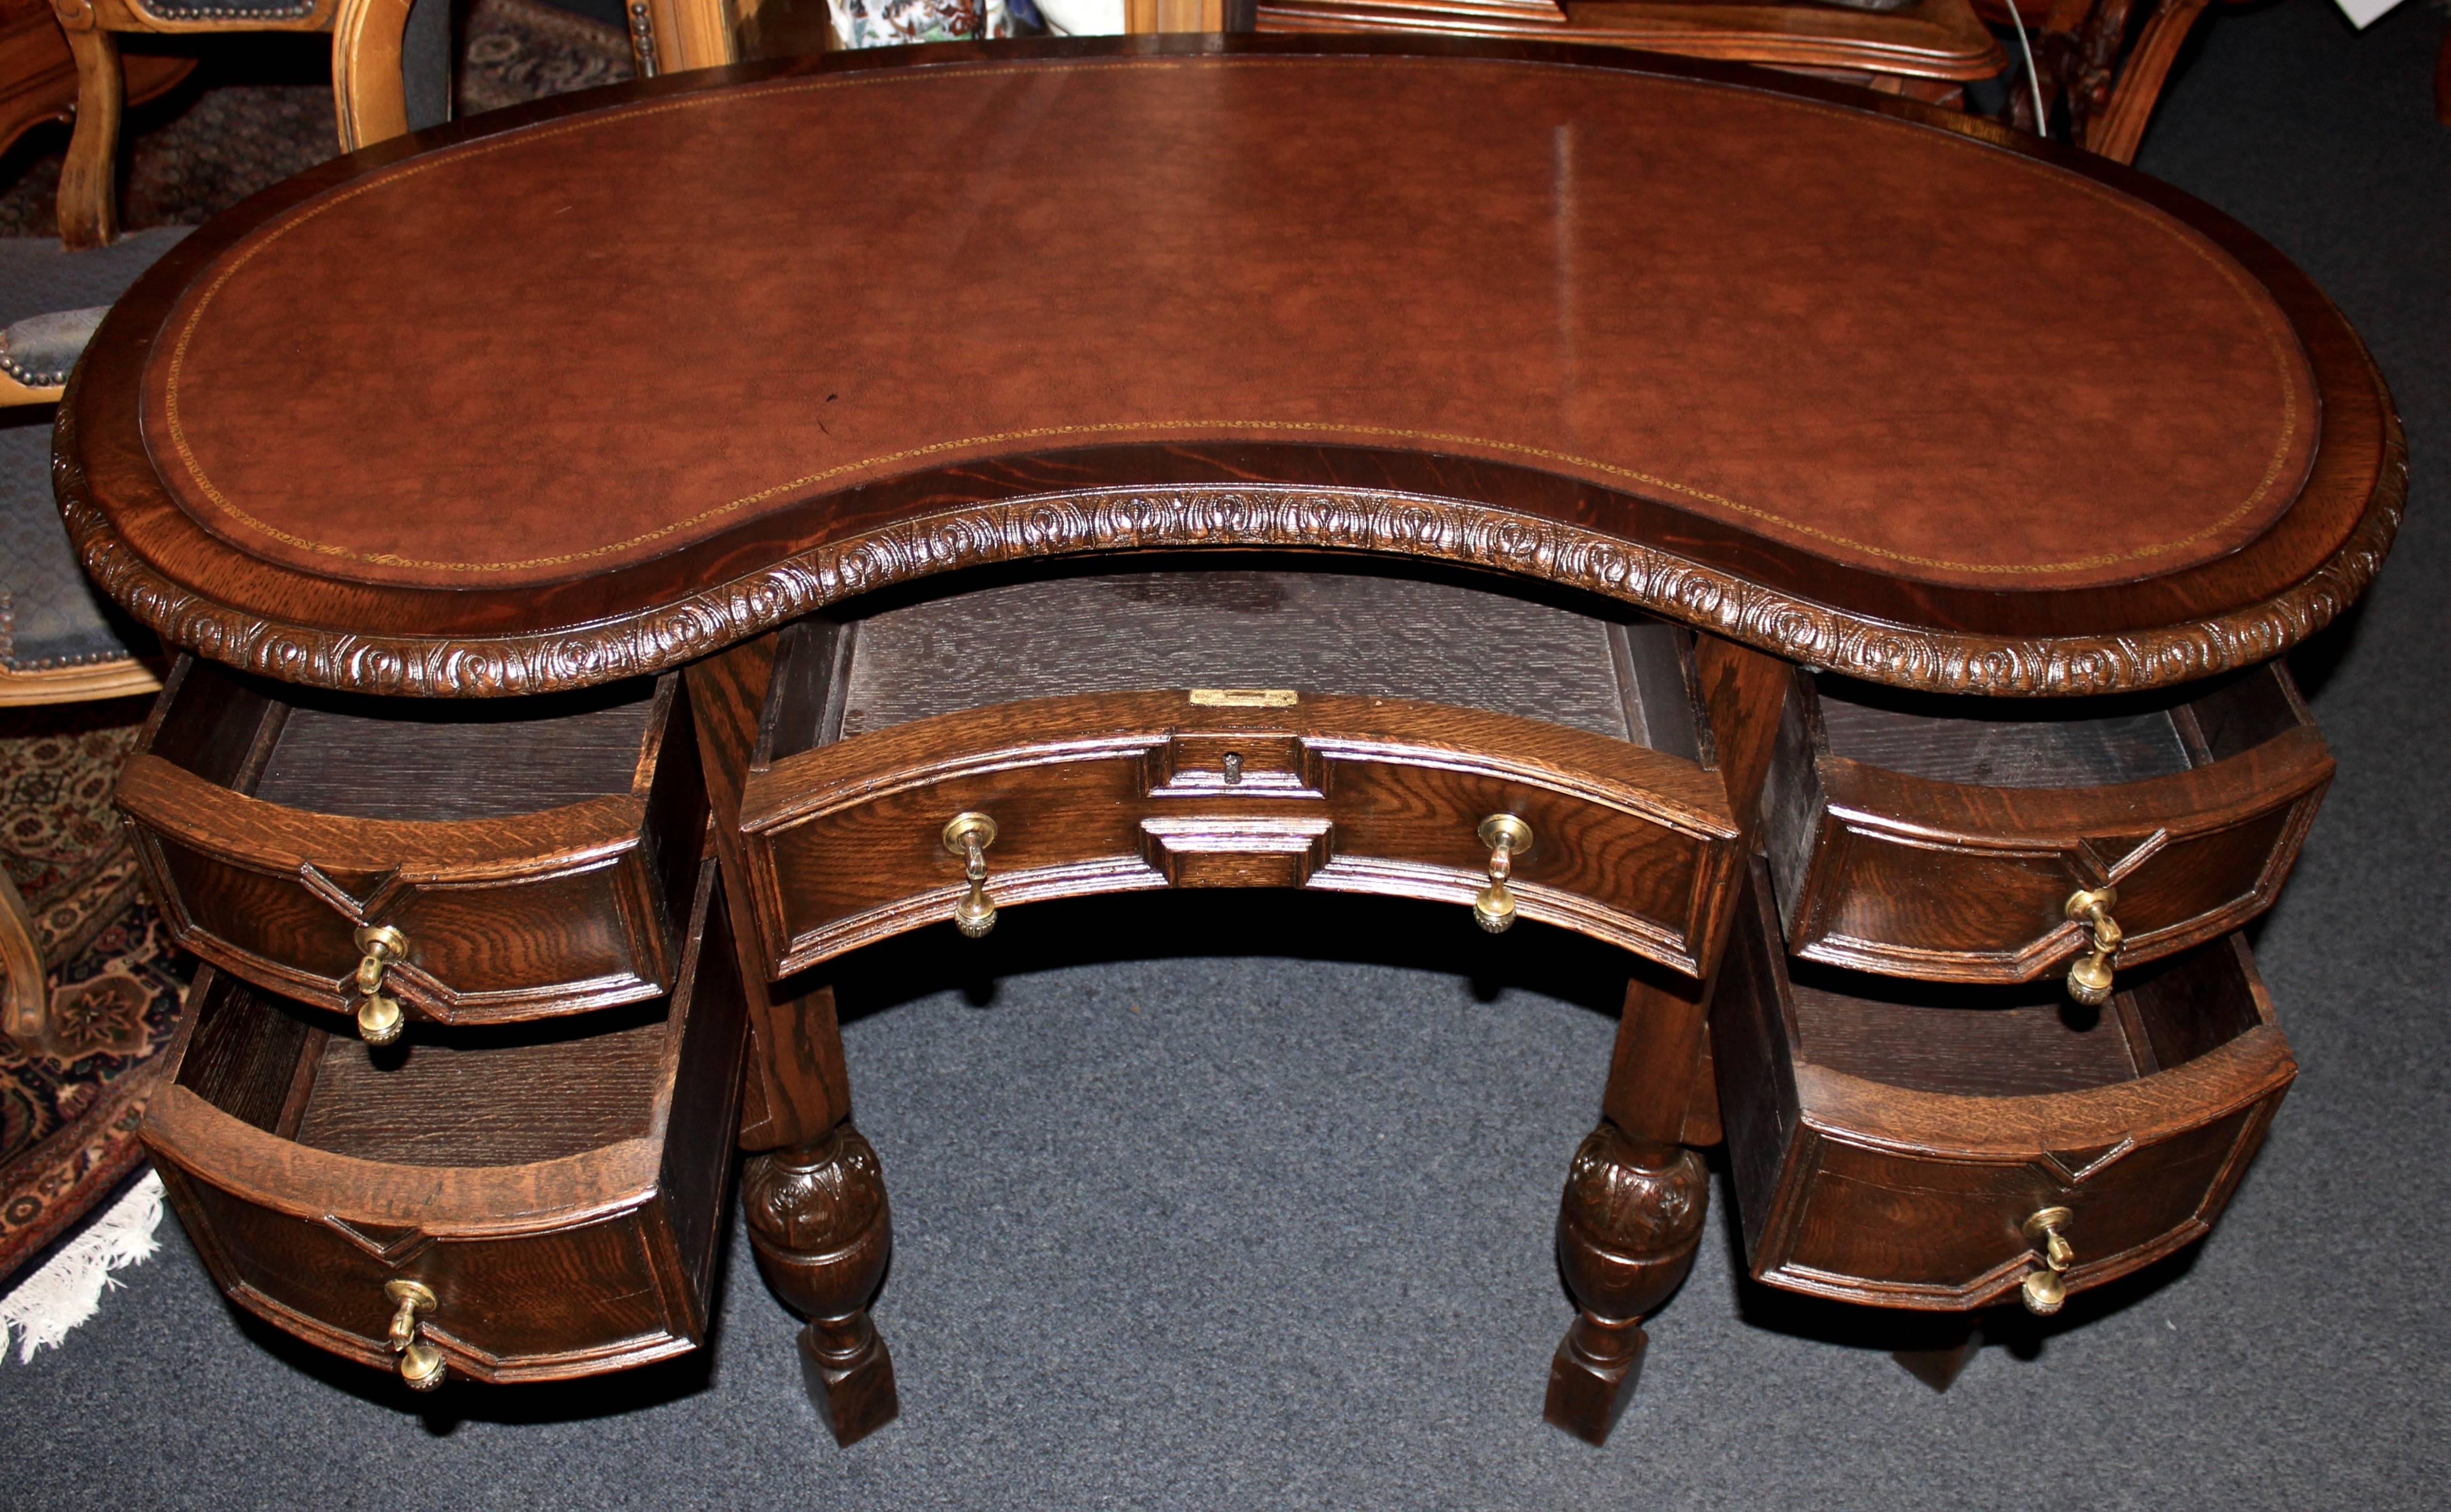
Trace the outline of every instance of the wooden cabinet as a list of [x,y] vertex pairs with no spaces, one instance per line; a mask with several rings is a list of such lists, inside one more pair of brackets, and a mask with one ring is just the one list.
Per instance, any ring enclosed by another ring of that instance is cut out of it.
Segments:
[[[2233,933],[2133,972],[2105,1006],[2087,1010],[2045,987],[2003,990],[1904,982],[1788,962],[1759,868],[1734,929],[1711,1016],[1722,1115],[1752,1273],[1787,1289],[1891,1306],[1963,1309],[2015,1297],[2031,1275],[2053,1268],[2069,1292],[2120,1277],[2206,1233],[2227,1200],[2296,1071],[2246,945]],[[2049,1229],[2066,1245],[2059,1267],[2048,1265]]]
[[2268,908],[2299,850],[2334,766],[2286,672],[2273,663],[2205,687],[2110,700],[1968,700],[1901,693],[1798,672],[1788,701],[1764,806],[1766,839],[1789,948],[1804,959],[1893,974],[1966,982],[2023,982],[2051,972],[2092,944],[2074,893],[2115,888],[2120,962],[2132,966],[2214,939]]
[[208,661],[181,658],[118,788],[148,878],[180,943],[205,958],[290,997],[331,1010],[355,1007],[363,927],[389,926],[406,942],[382,980],[411,1015],[460,1025],[578,1012],[656,997],[673,986],[705,817],[695,743],[677,674],[570,696],[469,704],[324,696],[245,677]]
[[142,1130],[186,1225],[220,1286],[246,1309],[321,1347],[384,1368],[400,1355],[389,1333],[402,1306],[392,1283],[415,1283],[433,1300],[411,1319],[449,1371],[494,1382],[557,1379],[632,1365],[690,1349],[704,1339],[734,1144],[746,1020],[711,862],[701,871],[673,992],[588,1020],[426,1032],[381,1051],[326,1031],[319,1011],[206,967]]
[[951,914],[968,891],[965,854],[944,834],[966,812],[993,819],[985,890],[995,906],[1134,888],[1265,885],[1387,893],[1458,905],[1457,925],[1493,881],[1485,819],[1510,814],[1529,826],[1530,845],[1509,851],[1507,884],[1520,915],[1564,925],[1698,975],[1726,916],[1739,838],[1694,713],[1688,638],[1670,627],[1463,583],[1278,569],[1077,576],[923,599],[849,622],[805,621],[782,638],[755,758],[744,780],[737,824],[769,971],[783,976],[867,941]]

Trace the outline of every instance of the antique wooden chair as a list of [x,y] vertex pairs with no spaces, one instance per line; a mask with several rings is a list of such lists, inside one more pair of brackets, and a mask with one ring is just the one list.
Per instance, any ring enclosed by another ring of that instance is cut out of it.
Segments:
[[[78,84],[74,59],[53,16],[50,0],[0,0],[0,152],[4,152],[28,131],[46,123],[73,121]],[[195,69],[194,57],[133,51],[124,56],[124,94],[130,104],[142,103],[167,91]]]
[[63,244],[75,249],[106,245],[116,237],[115,167],[126,83],[117,37],[124,32],[179,33],[237,30],[331,31],[337,134],[345,151],[448,119],[451,0],[51,0],[74,58],[77,75],[76,124],[58,191],[58,217]]
[[[51,499],[49,427],[39,422],[14,424],[0,432],[0,708],[76,702],[151,693],[161,686],[159,652],[151,638],[110,610],[86,581]],[[82,350],[107,312],[108,304],[23,318],[0,329],[0,413],[56,403]],[[29,1049],[42,1045],[48,1004],[46,971],[34,920],[12,882],[0,872],[0,1030]],[[69,299],[113,295],[171,244],[175,233],[155,232],[89,265],[81,257],[30,272],[11,267],[9,303],[18,309],[46,296]]]

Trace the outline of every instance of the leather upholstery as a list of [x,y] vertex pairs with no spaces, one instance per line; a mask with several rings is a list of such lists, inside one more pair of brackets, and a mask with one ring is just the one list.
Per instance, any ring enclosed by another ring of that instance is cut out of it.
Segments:
[[[46,404],[0,412],[0,670],[22,672],[115,659],[152,645],[150,634],[135,626],[95,591],[77,563],[52,497],[49,464],[53,409]],[[50,238],[0,241],[0,320],[10,323],[0,342],[0,362],[56,364],[70,335],[80,349],[94,326],[82,321],[43,321],[36,311],[113,297],[187,231],[179,227],[137,233],[102,251],[69,253]],[[98,319],[108,305],[72,311],[72,315]],[[82,324],[83,336],[65,328]]]
[[29,387],[54,387],[64,383],[108,307],[94,306],[29,317],[0,329],[0,372]]
[[2171,216],[2069,172],[1911,122],[1691,80],[1519,63],[1250,56],[915,68],[781,81],[590,113],[398,165],[261,226],[196,276],[153,351],[143,415],[148,447],[184,510],[248,553],[340,580],[491,589],[563,580],[656,557],[807,500],[962,460],[1122,442],[1344,442],[1528,465],[1657,500],[1847,564],[1957,588],[2070,588],[2167,574],[2236,550],[2289,505],[2313,456],[2318,396],[2307,362],[2272,297],[2227,254]]

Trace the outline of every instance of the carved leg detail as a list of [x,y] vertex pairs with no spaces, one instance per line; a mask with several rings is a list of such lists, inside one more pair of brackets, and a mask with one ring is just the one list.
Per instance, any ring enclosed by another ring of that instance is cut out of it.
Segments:
[[1698,1154],[1676,1146],[1632,1137],[1605,1121],[1581,1142],[1573,1162],[1557,1228],[1560,1267],[1580,1309],[1553,1361],[1544,1412],[1545,1421],[1596,1445],[1602,1443],[1637,1384],[1647,1341],[1639,1319],[1658,1307],[1686,1277],[1697,1250],[1708,1199],[1708,1172]]
[[848,1446],[898,1416],[898,1401],[889,1352],[865,1310],[881,1282],[891,1251],[890,1211],[876,1153],[847,1120],[809,1145],[752,1156],[743,1173],[743,1194],[751,1241],[765,1278],[795,1310],[810,1318],[798,1342],[812,1402],[841,1445]]

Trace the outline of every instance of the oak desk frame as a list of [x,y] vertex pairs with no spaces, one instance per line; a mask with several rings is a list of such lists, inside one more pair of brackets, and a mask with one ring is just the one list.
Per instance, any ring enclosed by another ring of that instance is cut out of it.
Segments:
[[[1224,549],[1364,553],[1514,575],[1618,600],[1697,632],[1690,664],[1737,855],[1760,848],[1763,796],[1797,664],[1935,695],[2052,696],[2161,689],[2264,664],[2324,625],[2366,585],[2388,547],[2404,500],[2404,445],[2387,394],[2356,334],[2310,282],[2261,240],[2212,210],[2128,169],[1942,109],[1744,69],[1549,45],[1386,38],[1154,38],[874,51],[673,75],[498,113],[369,148],[284,183],[191,236],[113,311],[60,407],[57,486],[71,531],[95,579],[169,642],[270,679],[367,695],[465,698],[555,693],[683,667],[748,1004],[751,1052],[740,1127],[751,1234],[770,1278],[812,1322],[801,1342],[813,1387],[838,1438],[850,1443],[896,1412],[891,1367],[866,1311],[891,1246],[877,1158],[855,1129],[830,992],[805,973],[782,979],[756,931],[740,826],[782,628],[888,585],[958,569],[1091,553]],[[922,471],[785,509],[638,564],[536,588],[433,590],[338,581],[245,556],[185,517],[155,477],[137,413],[153,341],[189,280],[251,231],[299,203],[421,152],[622,103],[801,75],[1036,58],[1195,57],[1218,54],[1491,58],[1695,79],[1875,111],[2047,162],[2168,212],[2231,255],[2275,298],[2306,355],[2321,400],[2318,440],[2304,485],[2270,527],[2228,555],[2163,575],[2067,591],[1997,591],[1917,581],[1829,559],[1666,502],[1524,466],[1385,446],[1186,441],[1034,451]],[[1640,1323],[1690,1268],[1708,1188],[1696,1147],[1719,1137],[1706,1020],[1733,901],[1701,934],[1692,979],[1645,972],[1630,988],[1598,1127],[1577,1154],[1559,1224],[1559,1257],[1581,1307],[1550,1379],[1549,1419],[1594,1443],[1605,1436],[1640,1364]]]

